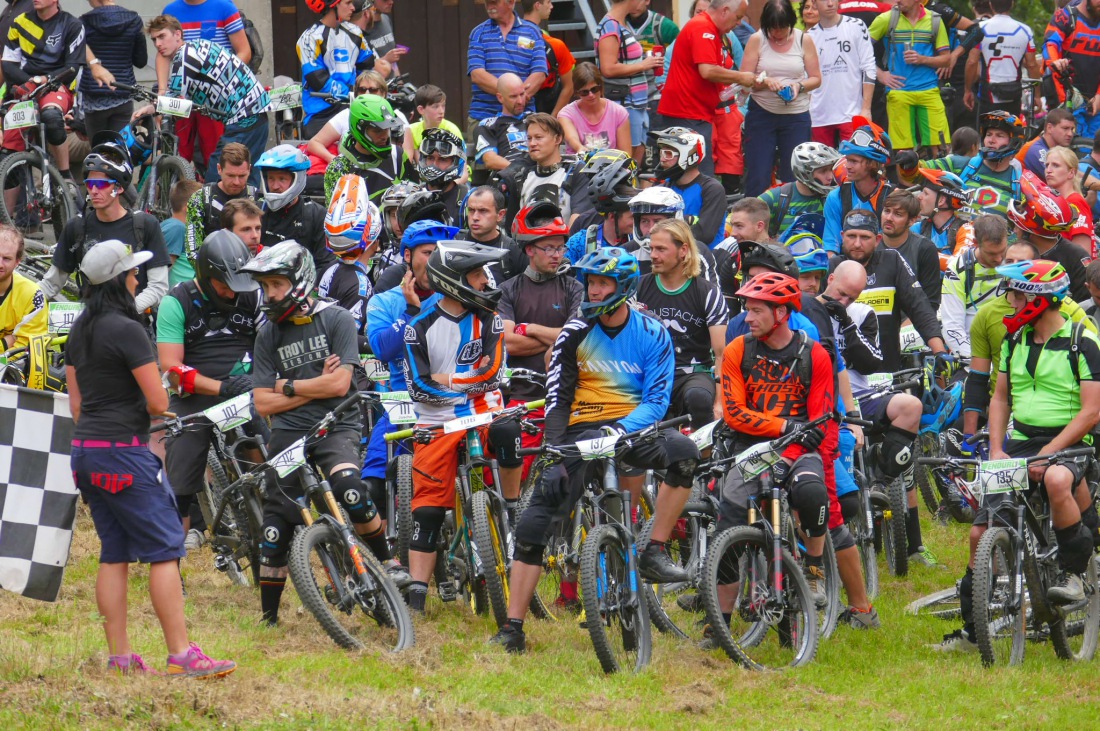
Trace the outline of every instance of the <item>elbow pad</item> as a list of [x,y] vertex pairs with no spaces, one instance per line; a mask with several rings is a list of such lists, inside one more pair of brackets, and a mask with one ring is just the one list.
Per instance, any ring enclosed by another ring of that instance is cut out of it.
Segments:
[[984,37],[984,33],[978,23],[974,23],[968,30],[960,41],[960,45],[968,52],[975,49]]
[[989,390],[990,374],[971,370],[967,377],[964,396],[964,411],[984,412],[988,406],[989,400]]

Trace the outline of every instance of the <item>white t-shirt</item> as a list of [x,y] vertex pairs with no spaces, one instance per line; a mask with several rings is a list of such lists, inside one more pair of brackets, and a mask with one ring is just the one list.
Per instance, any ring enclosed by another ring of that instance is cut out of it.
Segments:
[[807,31],[817,48],[823,84],[810,95],[810,110],[812,125],[816,127],[847,123],[861,111],[863,99],[863,83],[873,83],[875,79],[875,63],[873,45],[866,25],[854,17],[842,15],[838,23],[830,28],[824,28],[819,24]]
[[[1019,82],[1021,74],[1021,64],[1025,54],[1035,54],[1033,32],[1028,26],[1004,14],[1000,14],[980,22],[984,37],[980,45],[983,60],[984,84],[1012,82]],[[994,102],[1005,101],[992,94]]]

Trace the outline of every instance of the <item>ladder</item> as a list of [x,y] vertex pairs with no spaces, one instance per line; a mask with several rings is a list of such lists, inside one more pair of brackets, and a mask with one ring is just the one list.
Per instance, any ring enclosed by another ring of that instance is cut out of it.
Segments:
[[[553,9],[547,24],[547,32],[564,41],[573,55],[578,60],[595,60],[594,39],[599,20],[610,8],[610,0],[553,0]],[[594,12],[594,3],[599,14]]]

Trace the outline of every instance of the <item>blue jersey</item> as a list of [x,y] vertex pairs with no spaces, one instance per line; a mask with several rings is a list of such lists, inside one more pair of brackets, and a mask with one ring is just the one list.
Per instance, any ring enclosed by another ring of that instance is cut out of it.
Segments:
[[596,228],[594,246],[588,247],[589,228],[583,229],[570,236],[566,244],[565,259],[574,265],[586,255],[599,248],[618,245],[607,241],[604,236],[602,224],[593,224]]
[[567,427],[587,423],[600,424],[615,423],[629,433],[659,422],[667,412],[671,398],[675,359],[671,338],[661,322],[655,318],[632,310],[624,326],[611,336],[596,317],[591,319],[576,318],[565,324],[553,348],[548,374],[545,427],[545,442],[558,445]]
[[[370,299],[367,305],[367,337],[374,355],[378,359],[388,364],[390,373],[390,390],[395,391],[407,390],[403,367],[405,355],[404,330],[414,315],[408,312],[408,307],[401,287],[396,287],[377,294]],[[438,294],[434,294],[422,303],[422,308],[434,303],[442,297]]]
[[317,22],[301,34],[297,44],[297,54],[302,70],[303,88],[302,103],[304,114],[304,122],[308,123],[312,116],[329,108],[330,104],[321,96],[315,96],[309,92],[320,92],[339,99],[348,99],[358,73],[370,67],[373,55],[359,28],[349,23],[342,23],[334,28]]

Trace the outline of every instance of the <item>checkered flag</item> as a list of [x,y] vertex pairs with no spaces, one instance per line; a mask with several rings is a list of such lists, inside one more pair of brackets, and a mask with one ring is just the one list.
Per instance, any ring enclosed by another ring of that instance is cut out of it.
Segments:
[[56,601],[69,554],[78,495],[70,467],[70,451],[73,427],[67,396],[0,384],[0,588],[28,597],[46,601]]

